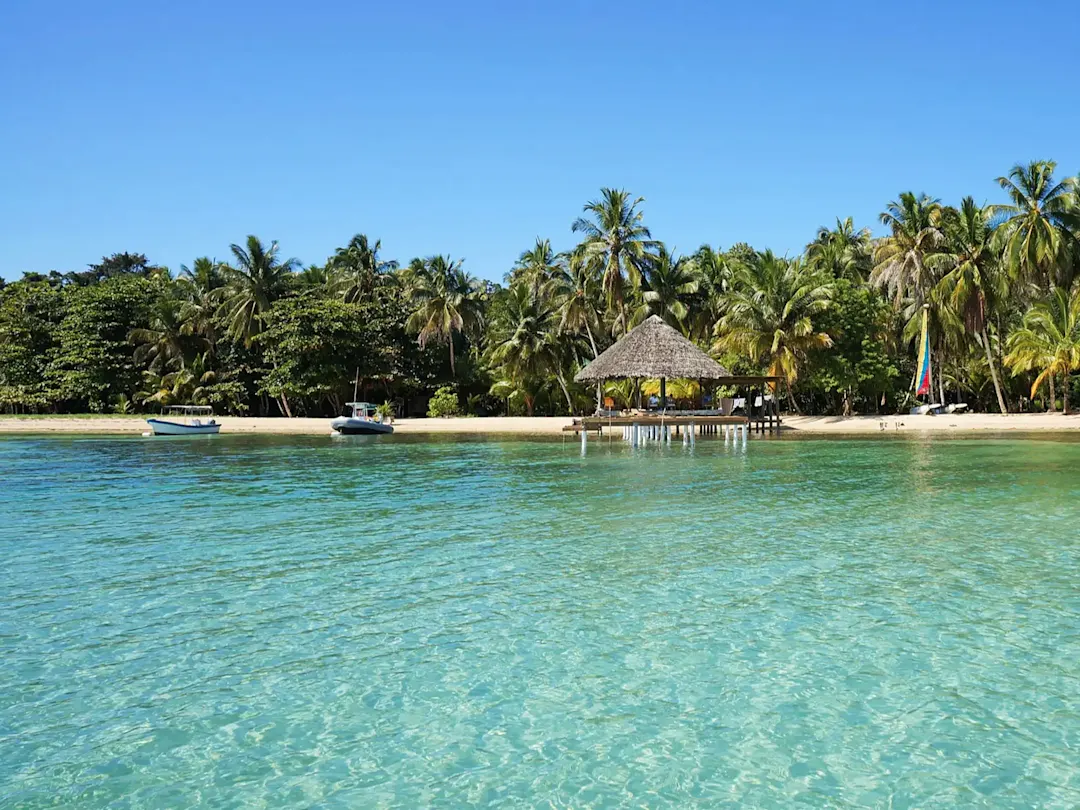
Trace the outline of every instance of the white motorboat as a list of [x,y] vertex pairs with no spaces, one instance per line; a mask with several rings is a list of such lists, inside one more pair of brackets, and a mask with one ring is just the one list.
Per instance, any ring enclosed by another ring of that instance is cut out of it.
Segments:
[[393,427],[376,415],[376,406],[370,403],[362,402],[345,403],[350,415],[340,416],[331,421],[332,434],[341,435],[376,435],[393,433]]
[[213,412],[212,408],[208,406],[200,406],[183,405],[163,407],[160,418],[148,418],[147,422],[151,429],[152,435],[203,435],[218,434],[220,430],[220,424],[212,418]]

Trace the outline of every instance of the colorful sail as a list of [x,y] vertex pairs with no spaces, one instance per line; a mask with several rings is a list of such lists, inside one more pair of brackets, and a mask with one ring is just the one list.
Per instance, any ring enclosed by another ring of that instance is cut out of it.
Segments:
[[927,310],[924,307],[919,359],[916,388],[916,395],[921,396],[929,393],[931,389],[931,368]]

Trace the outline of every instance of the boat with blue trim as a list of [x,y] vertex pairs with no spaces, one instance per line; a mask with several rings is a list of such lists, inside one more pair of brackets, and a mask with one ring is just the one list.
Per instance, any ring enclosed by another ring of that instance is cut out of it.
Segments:
[[147,422],[151,429],[152,435],[207,435],[218,434],[220,430],[220,425],[213,417],[213,409],[208,406],[180,405],[163,407],[160,418],[148,418]]

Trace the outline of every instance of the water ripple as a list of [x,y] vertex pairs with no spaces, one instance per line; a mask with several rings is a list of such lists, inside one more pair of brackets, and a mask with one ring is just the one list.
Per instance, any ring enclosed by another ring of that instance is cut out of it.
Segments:
[[0,548],[4,556],[0,630],[0,807],[725,807],[1072,807],[1080,804],[1080,541],[1076,532],[1080,444],[1054,441],[752,441],[747,449],[703,441],[693,450],[594,443],[584,459],[570,443],[222,437],[215,441],[173,442],[60,438],[0,439]]

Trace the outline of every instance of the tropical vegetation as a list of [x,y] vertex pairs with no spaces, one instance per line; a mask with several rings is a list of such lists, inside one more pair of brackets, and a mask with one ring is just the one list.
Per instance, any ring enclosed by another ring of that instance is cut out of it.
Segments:
[[[604,188],[570,223],[563,246],[542,234],[507,268],[481,268],[484,282],[461,259],[439,254],[399,262],[384,255],[381,240],[359,232],[320,263],[304,266],[284,253],[277,242],[252,235],[227,247],[227,261],[200,256],[174,273],[138,253],[118,252],[80,271],[31,272],[0,286],[0,410],[11,413],[140,412],[182,402],[212,405],[221,412],[287,416],[336,414],[351,397],[381,402],[386,412],[408,415],[585,413],[604,395],[623,405],[656,389],[655,383],[612,381],[604,392],[574,382],[575,373],[637,324],[655,314],[740,375],[769,374],[782,379],[774,395],[791,411],[846,414],[902,411],[911,405],[916,343],[926,313],[933,359],[933,399],[999,411],[1067,409],[1077,396],[1074,375],[1080,367],[1080,183],[1049,160],[1015,166],[998,179],[1002,197],[979,204],[969,195],[953,205],[926,194],[903,191],[882,208],[879,235],[848,216],[818,230],[798,255],[783,256],[739,242],[725,249],[708,243],[682,254],[657,239],[647,225],[645,199],[622,189]],[[697,383],[671,381],[669,395],[691,401],[707,393]]]

